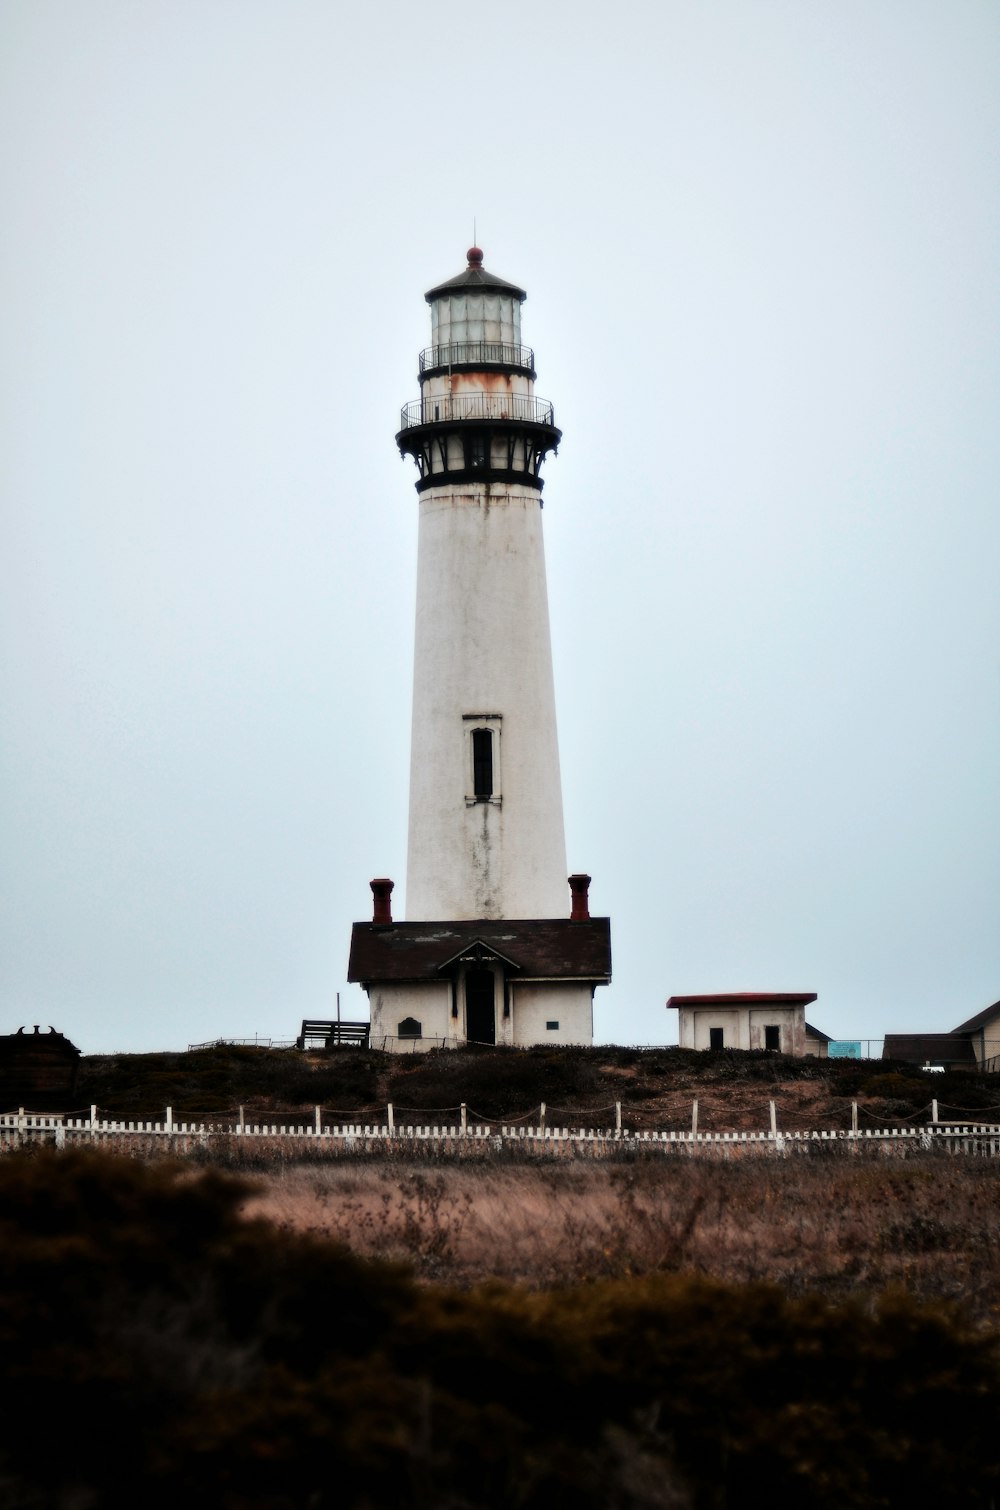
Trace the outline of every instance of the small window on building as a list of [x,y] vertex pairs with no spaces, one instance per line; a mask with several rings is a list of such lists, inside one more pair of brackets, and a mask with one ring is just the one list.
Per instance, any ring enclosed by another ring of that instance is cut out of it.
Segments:
[[769,1051],[781,1051],[781,1031],[779,1025],[766,1025],[764,1030],[765,1038],[764,1048]]
[[720,1027],[713,1027],[709,1029],[709,1047],[713,1050],[720,1050],[724,1048],[724,1029]]
[[559,1020],[550,1020],[546,1022],[546,1029],[549,1031],[557,1031],[559,1028]]
[[491,730],[478,728],[472,731],[473,765],[473,791],[476,799],[487,799],[492,797],[494,788],[493,765],[493,735]]
[[413,1039],[422,1037],[422,1023],[411,1016],[399,1022],[397,1030],[397,1036],[401,1039]]
[[467,466],[471,469],[481,470],[486,468],[489,461],[486,438],[481,436],[471,436],[467,444]]

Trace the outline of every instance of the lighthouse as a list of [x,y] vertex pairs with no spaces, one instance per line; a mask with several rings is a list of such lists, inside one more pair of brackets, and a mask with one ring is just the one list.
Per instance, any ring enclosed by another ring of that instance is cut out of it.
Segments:
[[397,443],[418,465],[419,522],[406,909],[409,919],[556,917],[566,906],[566,860],[542,529],[542,460],[560,441],[551,404],[535,395],[534,353],[521,340],[522,289],[486,271],[480,249],[470,249],[466,271],[429,291],[432,344],[419,355],[420,398],[403,406]]
[[522,288],[486,270],[482,250],[472,247],[464,271],[427,291],[432,338],[418,359],[419,398],[402,406],[396,445],[416,463],[419,518],[405,922],[393,922],[390,879],[373,880],[373,921],[354,926],[348,978],[364,983],[372,1008],[371,1041],[390,1049],[473,1043],[591,1042],[593,990],[610,979],[610,925],[589,915],[588,876],[567,873],[542,524],[542,462],[561,442],[551,403],[535,394],[535,354],[521,339]]

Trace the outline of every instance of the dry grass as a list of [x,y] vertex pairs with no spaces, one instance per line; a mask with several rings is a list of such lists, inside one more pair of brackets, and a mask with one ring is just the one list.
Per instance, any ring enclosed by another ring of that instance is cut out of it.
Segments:
[[665,1271],[689,1271],[729,1281],[773,1281],[792,1294],[814,1289],[834,1297],[897,1286],[922,1299],[960,1298],[985,1320],[1000,1311],[1000,1165],[975,1159],[926,1156],[905,1161],[802,1160],[653,1161],[630,1164],[441,1165],[364,1163],[288,1167],[268,1173],[245,1209],[285,1230],[329,1236],[364,1256],[403,1259],[424,1279],[445,1277],[463,1286],[494,1279],[536,1287]]

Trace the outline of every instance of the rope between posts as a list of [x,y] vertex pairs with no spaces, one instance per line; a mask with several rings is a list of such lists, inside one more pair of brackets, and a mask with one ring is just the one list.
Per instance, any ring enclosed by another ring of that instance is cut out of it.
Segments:
[[321,1117],[339,1117],[353,1119],[357,1119],[367,1116],[373,1116],[384,1117],[385,1107],[369,1107],[358,1109],[337,1109],[320,1107]]
[[[907,1116],[896,1113],[891,1114],[893,1124],[916,1122],[920,1118],[924,1116],[931,1108],[930,1102],[925,1107]],[[873,1112],[858,1102],[858,1113],[867,1117],[877,1126],[885,1126],[885,1116]]]
[[534,1109],[524,1114],[520,1114],[516,1116],[505,1113],[493,1116],[474,1111],[471,1107],[467,1107],[467,1114],[485,1123],[496,1123],[504,1125],[512,1125],[516,1123],[526,1123],[537,1117],[540,1107]]
[[461,1112],[461,1106],[446,1107],[418,1108],[400,1106],[395,1103],[392,1103],[395,1116],[401,1113],[412,1114],[416,1113],[422,1116],[429,1116],[446,1112]]
[[973,1108],[967,1107],[960,1107],[938,1101],[938,1107],[939,1114],[938,1121],[942,1120],[940,1114],[942,1110],[954,1112],[970,1112],[974,1113],[979,1117],[985,1117],[988,1112],[996,1112],[1000,1113],[1000,1106],[977,1107]]
[[613,1111],[615,1106],[614,1102],[604,1105],[595,1107],[578,1109],[551,1107],[547,1106],[547,1115],[576,1116],[595,1116],[598,1112]]

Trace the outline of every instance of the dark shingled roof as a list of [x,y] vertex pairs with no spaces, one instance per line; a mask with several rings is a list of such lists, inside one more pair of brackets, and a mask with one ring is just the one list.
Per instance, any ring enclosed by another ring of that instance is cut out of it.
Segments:
[[987,1026],[994,1020],[1000,1017],[1000,1000],[985,1009],[967,1021],[961,1024],[953,1031],[957,1034],[971,1033]]
[[970,1038],[958,1035],[928,1033],[924,1034],[887,1034],[884,1040],[883,1057],[920,1065],[928,1062],[932,1063],[975,1064],[975,1056]]
[[527,979],[568,979],[607,983],[611,974],[610,919],[594,918],[582,921],[563,919],[531,920],[473,920],[403,923],[384,925],[362,922],[353,925],[348,975],[349,982],[379,983],[432,981],[439,978],[447,967],[477,944],[506,962],[516,973]]

